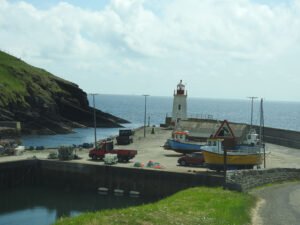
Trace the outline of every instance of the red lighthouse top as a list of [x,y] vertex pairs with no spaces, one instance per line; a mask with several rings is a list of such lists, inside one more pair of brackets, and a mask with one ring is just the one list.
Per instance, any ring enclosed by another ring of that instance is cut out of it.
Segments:
[[177,86],[177,90],[176,94],[179,95],[184,95],[185,93],[185,85],[182,84],[182,80],[180,80],[180,82]]

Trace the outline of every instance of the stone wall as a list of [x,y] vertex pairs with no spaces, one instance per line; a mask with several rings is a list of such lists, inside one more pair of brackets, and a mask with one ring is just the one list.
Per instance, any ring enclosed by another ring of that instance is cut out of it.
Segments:
[[211,173],[179,173],[153,169],[132,168],[128,168],[113,166],[84,164],[72,162],[54,161],[40,160],[41,174],[41,182],[47,186],[63,186],[67,188],[96,191],[100,187],[106,187],[111,193],[115,189],[122,189],[127,194],[131,191],[138,191],[142,196],[153,197],[162,197],[167,196],[176,192],[190,187],[201,186],[222,186],[224,179],[222,176]]
[[284,181],[299,179],[300,179],[300,169],[286,168],[276,168],[272,169],[250,170],[228,171],[227,174],[225,187],[232,190],[241,191],[246,191],[252,188],[260,186],[265,184],[277,182]]
[[1,162],[0,165],[0,190],[3,189],[8,189],[16,187],[24,186],[29,185],[34,185],[38,184],[39,174],[39,164],[38,160],[21,160],[23,161]]
[[9,138],[15,138],[20,136],[21,126],[20,122],[4,121],[0,121],[0,139]]
[[224,182],[223,176],[213,173],[206,172],[202,173],[179,173],[153,169],[131,168],[127,168],[114,166],[98,165],[84,164],[73,161],[43,160],[24,160],[22,161],[0,163],[0,190],[24,185],[43,185],[48,187],[52,187],[64,189],[73,189],[91,191],[97,191],[99,187],[103,187],[108,188],[109,192],[113,192],[116,189],[123,189],[126,195],[131,191],[138,191],[141,196],[157,198],[167,196],[184,189],[197,186],[222,186]]
[[20,122],[8,121],[0,121],[0,127],[12,128],[15,129],[19,131],[21,130],[21,124]]
[[[265,127],[264,130],[264,140],[265,142],[279,145],[293,148],[297,148],[300,149],[300,132],[296,131],[280,129],[275,128]],[[258,131],[260,130],[258,129],[260,128],[256,127]]]

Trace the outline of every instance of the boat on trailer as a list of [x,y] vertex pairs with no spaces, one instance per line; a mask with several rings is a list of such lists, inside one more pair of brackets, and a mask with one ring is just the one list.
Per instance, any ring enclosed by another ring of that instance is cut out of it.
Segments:
[[201,150],[201,146],[205,144],[205,143],[190,141],[187,139],[189,133],[186,131],[175,131],[172,136],[174,136],[172,138],[168,139],[165,145],[165,149],[173,150],[174,151],[185,154],[188,153],[196,152],[200,152]]
[[229,149],[225,149],[226,153],[226,157],[224,151],[224,148],[222,144],[223,139],[213,138],[208,140],[208,144],[206,146],[202,146],[201,150],[204,156],[205,162],[206,167],[210,169],[216,170],[218,171],[223,170],[224,166],[224,161],[225,163],[224,156],[226,160],[227,169],[251,169],[255,166],[258,166],[262,164],[263,154],[260,146],[248,146],[244,145],[236,148]]
[[237,139],[227,120],[224,120],[223,122],[215,134],[215,135],[208,139],[207,144],[201,147],[202,152],[204,156],[205,161],[205,165],[210,169],[219,171],[224,169],[225,161],[226,156],[226,165],[227,169],[251,169],[255,166],[260,166],[262,163],[264,155],[263,154],[263,146],[259,137],[255,130],[251,128],[246,136],[246,140],[238,145]]

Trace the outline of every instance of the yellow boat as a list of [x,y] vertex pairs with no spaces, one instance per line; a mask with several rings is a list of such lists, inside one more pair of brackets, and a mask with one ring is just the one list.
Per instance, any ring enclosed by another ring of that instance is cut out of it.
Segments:
[[[226,155],[226,162],[228,169],[248,169],[253,168],[253,166],[262,164],[263,156],[260,146],[243,146],[233,150],[226,150],[227,154]],[[204,156],[206,166],[211,169],[221,170],[224,166],[224,153],[223,149],[222,144],[223,139],[208,139],[208,145],[202,146],[201,149]]]

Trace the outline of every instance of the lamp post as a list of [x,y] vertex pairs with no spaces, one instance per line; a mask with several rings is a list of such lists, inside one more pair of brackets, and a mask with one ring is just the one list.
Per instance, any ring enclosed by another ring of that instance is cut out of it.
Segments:
[[252,129],[253,114],[253,100],[259,97],[249,97],[247,98],[251,99],[251,117],[250,130]]
[[266,155],[265,151],[264,136],[264,115],[263,104],[263,100],[261,97],[260,110],[260,143],[263,148],[264,162],[264,168],[266,168]]
[[150,96],[146,94],[142,95],[145,97],[145,102],[144,117],[144,137],[146,137],[146,114],[147,108],[146,107],[147,103],[146,105],[147,101],[147,97]]
[[96,115],[95,100],[95,95],[98,95],[94,93],[89,95],[92,95],[93,99],[93,103],[94,113],[93,112],[94,116],[93,114],[94,118],[94,140],[95,150],[97,147],[97,138],[96,123]]

